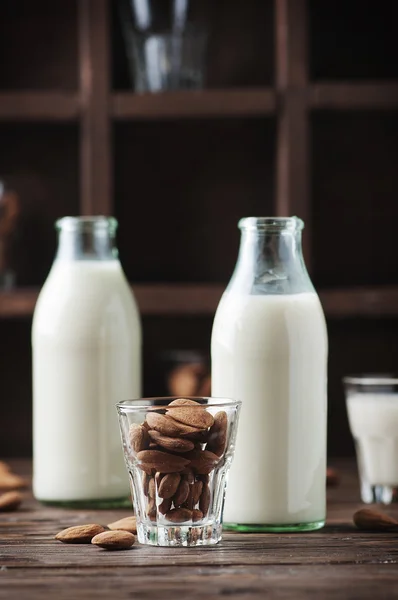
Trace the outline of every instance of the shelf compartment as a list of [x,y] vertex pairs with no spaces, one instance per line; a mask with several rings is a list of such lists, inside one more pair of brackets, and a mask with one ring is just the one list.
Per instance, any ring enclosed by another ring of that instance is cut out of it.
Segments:
[[1,0],[0,5],[0,64],[0,90],[41,90],[52,89],[56,91],[78,89],[77,1],[63,0],[56,2],[52,0],[36,0],[32,2],[25,0]]
[[118,239],[121,259],[129,280],[137,282],[219,283],[228,281],[236,262],[240,237],[237,223],[240,218],[254,214],[273,214],[273,209],[275,123],[272,119],[207,119],[203,121],[196,120],[124,123],[117,123],[114,128],[115,202],[115,215],[120,224]]
[[331,113],[327,111],[311,115],[312,139],[312,220],[314,225],[312,239],[312,274],[317,288],[396,285],[398,269],[398,255],[396,251],[396,224],[398,217],[398,174],[396,166],[398,161],[397,135],[398,127],[398,111],[362,111],[357,113],[347,112]]
[[396,20],[397,14],[395,0],[380,0],[376,3],[372,0],[363,0],[359,3],[342,0],[331,2],[320,2],[316,0],[309,0],[308,5],[309,29],[309,71],[311,80],[362,80],[366,78],[398,80],[398,47],[396,41]]

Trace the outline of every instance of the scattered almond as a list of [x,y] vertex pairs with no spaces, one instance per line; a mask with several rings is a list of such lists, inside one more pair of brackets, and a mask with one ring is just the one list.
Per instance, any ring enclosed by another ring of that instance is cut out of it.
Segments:
[[328,467],[327,470],[327,486],[332,487],[338,485],[340,478],[338,471],[336,469]]
[[92,538],[91,543],[102,548],[109,550],[122,550],[131,548],[134,544],[136,539],[134,535],[127,531],[116,530],[112,531],[107,531],[100,533],[96,535]]
[[4,512],[13,511],[18,508],[22,501],[22,496],[19,492],[15,491],[10,491],[0,495],[0,512]]
[[100,533],[104,532],[105,530],[103,526],[96,524],[85,524],[87,525],[74,526],[63,530],[56,535],[55,539],[64,543],[71,543],[75,544],[82,543],[90,543],[93,537]]
[[135,516],[129,516],[131,517],[126,517],[109,524],[106,526],[111,530],[115,530],[126,531],[135,534],[137,533],[137,525]]
[[27,482],[20,476],[15,474],[8,471],[0,471],[0,489],[6,490],[10,490],[23,488],[27,486]]
[[371,531],[381,531],[398,530],[398,521],[392,518],[386,514],[372,509],[361,509],[354,514],[353,519],[356,526],[360,529]]

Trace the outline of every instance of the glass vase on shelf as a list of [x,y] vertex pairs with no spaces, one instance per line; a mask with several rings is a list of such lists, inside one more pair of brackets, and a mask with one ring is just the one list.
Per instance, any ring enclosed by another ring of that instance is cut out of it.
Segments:
[[237,437],[235,459],[230,475],[224,516],[227,527],[240,531],[301,531],[317,529],[324,525],[326,506],[326,427],[327,405],[327,333],[322,308],[306,269],[302,253],[301,234],[304,224],[299,218],[252,217],[243,219],[238,223],[242,233],[238,259],[234,273],[217,309],[212,332],[212,396],[229,396],[242,401],[241,419]]
[[121,24],[124,37],[127,56],[135,91],[139,93],[148,92],[157,92],[186,89],[203,89],[205,74],[205,62],[208,36],[206,30],[197,24],[190,14],[191,4],[188,0],[118,0]]

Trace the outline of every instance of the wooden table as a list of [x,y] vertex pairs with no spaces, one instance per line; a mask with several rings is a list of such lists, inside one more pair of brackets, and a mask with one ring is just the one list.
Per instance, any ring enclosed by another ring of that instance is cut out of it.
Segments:
[[[225,534],[222,542],[217,547],[169,549],[137,545],[128,551],[109,552],[87,545],[64,545],[54,540],[54,534],[67,526],[92,522],[104,524],[128,515],[128,511],[75,511],[41,506],[28,494],[23,506],[15,513],[0,513],[0,598],[6,600],[99,599],[118,600],[130,598],[147,600],[176,598],[198,600],[218,598],[245,599],[270,598],[279,600],[309,598],[320,599],[364,599],[384,600],[398,597],[398,533],[373,534],[360,532],[353,527],[351,520],[353,512],[360,506],[355,469],[340,466],[342,476],[341,485],[329,490],[328,524],[323,531],[305,534]],[[29,463],[15,461],[16,471],[27,474]],[[398,508],[389,512],[398,516]]]

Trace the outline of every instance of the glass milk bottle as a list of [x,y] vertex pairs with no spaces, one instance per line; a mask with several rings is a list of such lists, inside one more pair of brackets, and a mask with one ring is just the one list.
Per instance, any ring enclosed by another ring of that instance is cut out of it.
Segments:
[[234,461],[230,473],[225,506],[224,519],[229,528],[244,531],[300,531],[318,529],[325,523],[327,384],[327,334],[323,311],[304,264],[301,245],[302,221],[296,217],[282,218],[250,217],[238,222],[242,233],[239,255],[235,271],[217,309],[212,332],[212,395],[231,397],[242,401]]
[[141,324],[136,304],[120,264],[115,243],[117,220],[105,217],[66,217],[57,222],[58,250],[51,270],[38,299],[33,320],[32,338],[33,360],[33,411],[34,469],[33,488],[35,497],[43,502],[87,506],[117,505],[129,495],[129,484],[125,469],[115,406],[119,400],[141,396]]

